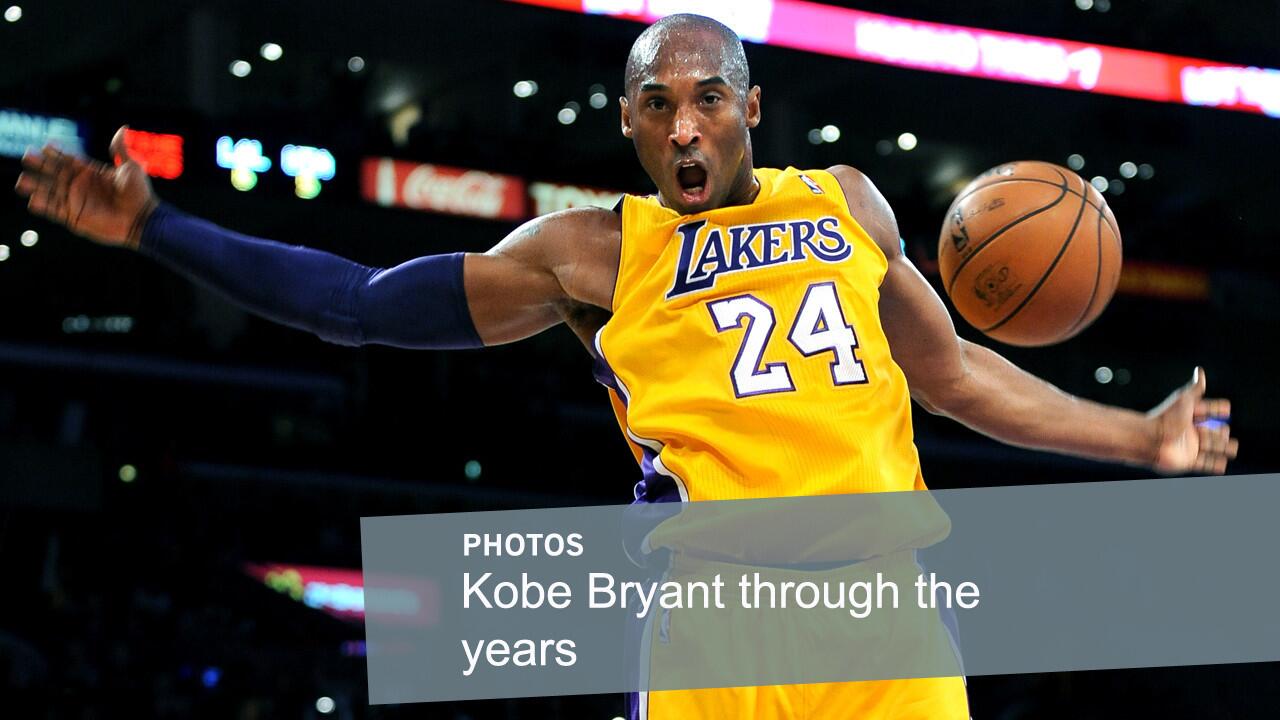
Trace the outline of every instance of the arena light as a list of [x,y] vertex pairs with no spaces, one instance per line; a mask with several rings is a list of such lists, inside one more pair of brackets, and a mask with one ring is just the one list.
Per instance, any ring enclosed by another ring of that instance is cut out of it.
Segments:
[[252,66],[248,61],[242,60],[234,60],[229,66],[229,72],[237,78],[243,78],[248,76],[252,70]]
[[263,155],[261,142],[253,139],[243,139],[233,142],[232,138],[224,136],[218,139],[216,146],[216,159],[218,166],[231,170],[231,183],[239,191],[249,191],[257,185],[257,173],[265,172],[271,168],[271,160]]
[[1116,292],[1123,294],[1169,300],[1206,301],[1210,298],[1210,284],[1208,272],[1201,269],[1138,261],[1125,260]]
[[181,135],[154,133],[130,129],[126,129],[124,136],[125,146],[131,158],[140,164],[148,175],[165,179],[175,179],[181,176],[184,169],[183,148],[184,140]]
[[272,62],[279,60],[283,54],[283,49],[279,44],[271,42],[263,44],[260,48],[260,56],[267,61]]
[[322,181],[332,180],[336,173],[336,162],[334,156],[326,149],[307,146],[287,145],[281,150],[280,166],[283,173],[295,179],[295,193],[299,198],[312,199],[320,193]]
[[[1148,100],[1218,108],[1280,117],[1280,70],[1242,66],[1153,52],[914,20],[796,0],[724,0],[699,5],[699,11],[722,20],[749,41],[899,67]],[[583,13],[598,14],[649,23],[683,9],[685,4],[666,0],[508,0],[512,2]]]
[[77,122],[69,118],[28,113],[10,109],[0,109],[0,156],[19,158],[27,148],[39,148],[47,144],[54,144],[66,152],[73,154],[83,154],[85,141],[83,127]]
[[365,60],[359,56],[352,56],[347,63],[348,70],[353,73],[360,73],[365,67]]
[[361,620],[364,616],[364,583],[361,571],[333,568],[286,564],[245,564],[244,571],[249,575],[259,580],[272,589],[308,606],[345,620]]
[[4,13],[4,19],[11,23],[16,23],[23,17],[23,11],[20,6],[14,5],[7,8]]
[[37,231],[28,229],[22,232],[20,236],[20,244],[25,247],[33,247],[39,242],[39,235]]

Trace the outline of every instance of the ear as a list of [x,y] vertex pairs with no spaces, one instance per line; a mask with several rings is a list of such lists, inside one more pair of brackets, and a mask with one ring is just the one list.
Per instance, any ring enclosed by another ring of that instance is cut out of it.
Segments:
[[624,96],[619,98],[621,115],[621,131],[624,137],[631,139],[633,135],[631,119],[627,98]]
[[757,127],[761,120],[761,106],[760,102],[761,94],[761,89],[758,85],[752,87],[749,91],[746,100],[746,123],[749,129]]

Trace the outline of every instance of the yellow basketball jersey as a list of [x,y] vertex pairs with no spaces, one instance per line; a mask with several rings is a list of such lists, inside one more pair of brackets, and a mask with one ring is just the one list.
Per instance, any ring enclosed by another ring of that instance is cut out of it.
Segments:
[[712,500],[908,490],[924,488],[913,440],[908,389],[904,375],[891,356],[878,313],[879,286],[887,269],[886,257],[851,214],[838,181],[826,170],[755,169],[760,191],[753,203],[682,216],[650,197],[624,196],[622,207],[622,246],[611,318],[595,337],[602,380],[615,391],[615,410],[645,474],[635,493],[638,501]]

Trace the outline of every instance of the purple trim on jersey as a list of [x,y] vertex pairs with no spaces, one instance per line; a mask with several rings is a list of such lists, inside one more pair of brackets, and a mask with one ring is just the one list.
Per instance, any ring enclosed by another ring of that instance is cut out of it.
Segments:
[[654,464],[657,454],[650,448],[640,444],[642,452],[641,468],[642,472],[642,479],[635,485],[634,492],[635,499],[632,504],[664,502],[681,502],[678,489],[673,479],[658,472]]
[[[678,489],[673,479],[658,472],[655,465],[657,454],[652,448],[640,443],[636,443],[642,451],[640,466],[643,478],[634,486],[634,503],[677,502],[681,500]],[[592,370],[594,378],[601,384],[616,392],[626,408],[628,399],[607,360],[602,353],[594,357]]]
[[615,374],[612,370],[607,361],[601,356],[597,356],[593,358],[592,371],[593,376],[597,382],[619,393],[619,397],[623,400],[625,406],[626,398],[622,393]]

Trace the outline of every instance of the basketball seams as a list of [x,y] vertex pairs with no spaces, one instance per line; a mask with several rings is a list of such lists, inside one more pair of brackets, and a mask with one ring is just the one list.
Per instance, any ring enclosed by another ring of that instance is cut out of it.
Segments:
[[[953,203],[953,207],[971,195],[986,188],[1001,184],[1012,182],[1029,182],[1049,185],[1054,187],[1063,188],[1063,186],[1051,181],[1038,178],[1020,177],[1014,177],[991,182],[974,189],[957,198]],[[1066,187],[1065,189],[1067,193],[1084,198],[1088,204],[1101,212],[1102,208],[1105,204],[1095,204],[1090,201],[1086,195]],[[1108,220],[1108,224],[1118,237],[1119,235],[1117,228]]]
[[[1079,227],[1086,206],[1093,206],[1083,194],[1071,193],[1081,197],[1082,202],[1070,232],[1048,268],[1042,275],[1019,304],[1007,315],[1001,320],[985,328],[980,328],[981,332],[988,333],[1001,327],[1010,321],[1024,308],[1028,305],[1059,264]],[[1064,175],[1063,182],[1070,183]]]
[[1096,259],[1094,284],[1088,300],[1076,321],[1072,324],[1064,335],[1064,339],[1072,337],[1082,329],[1082,325],[1088,317],[1096,299],[1101,280],[1101,273],[1103,261],[1102,256],[1102,247],[1101,228],[1105,219],[1100,209],[1097,213],[1098,219],[1096,226],[1096,248],[1097,252]]
[[[992,233],[957,264],[947,285],[948,296],[952,293],[959,275],[965,266],[985,248],[1007,231],[1027,220],[1054,208],[1069,194],[1077,194],[1070,191],[1068,180],[1064,177],[1064,185],[1058,185],[1044,181],[1038,181],[1059,188],[1062,192],[1053,202],[1019,217]],[[953,203],[953,207],[958,206],[962,200],[958,200]],[[1024,179],[1018,178],[1000,182],[1006,182]],[[998,183],[992,183],[984,187],[989,187]]]

